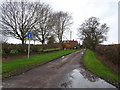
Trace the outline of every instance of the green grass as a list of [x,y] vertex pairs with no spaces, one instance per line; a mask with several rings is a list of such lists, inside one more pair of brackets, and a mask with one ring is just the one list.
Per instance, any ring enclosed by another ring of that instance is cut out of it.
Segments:
[[28,59],[27,57],[25,58],[18,59],[6,61],[4,62],[2,62],[2,74],[3,78],[12,76],[13,75],[23,72],[24,72],[34,67],[45,63],[54,59],[58,58],[62,56],[76,51],[77,50],[64,50],[60,51],[52,53],[45,54],[36,56],[32,56]]
[[39,49],[39,51],[47,52],[48,51],[60,50],[62,48],[52,48],[50,49]]
[[56,50],[60,50],[60,48],[53,48],[51,49],[45,49],[42,51],[51,51]]
[[89,68],[87,69],[89,70],[95,74],[106,80],[114,81],[120,81],[120,80],[119,80],[120,76],[117,76],[119,75],[114,72],[109,68],[102,62],[97,58],[94,52],[90,50],[86,50],[85,54],[84,55],[84,59],[83,64],[84,62],[85,67]]

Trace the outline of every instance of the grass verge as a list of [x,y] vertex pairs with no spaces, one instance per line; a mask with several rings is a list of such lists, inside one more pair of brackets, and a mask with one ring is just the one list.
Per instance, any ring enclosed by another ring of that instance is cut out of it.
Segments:
[[84,55],[84,59],[83,64],[84,62],[85,67],[88,67],[86,68],[95,74],[108,81],[113,82],[120,82],[120,78],[119,80],[120,76],[117,76],[119,75],[114,72],[109,68],[102,62],[97,58],[94,52],[88,49],[87,49]]
[[37,66],[45,63],[60,57],[67,54],[77,51],[78,50],[64,50],[56,52],[40,55],[36,56],[32,56],[28,59],[27,57],[25,58],[18,59],[6,61],[4,62],[2,62],[2,78],[5,78],[10,77],[10,76],[19,74],[31,69]]
[[60,48],[51,48],[53,49],[48,49],[42,50],[45,52],[49,51],[60,50]]
[[61,50],[61,48],[52,48],[50,49],[39,49],[39,51],[47,52],[54,51]]

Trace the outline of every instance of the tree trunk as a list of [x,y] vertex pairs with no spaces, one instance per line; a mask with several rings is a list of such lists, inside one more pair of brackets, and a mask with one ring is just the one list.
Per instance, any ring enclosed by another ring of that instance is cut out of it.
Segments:
[[42,52],[44,49],[44,40],[42,40]]
[[34,46],[35,44],[35,39],[34,41]]
[[21,39],[22,43],[22,45],[25,44],[24,41],[24,39]]
[[61,39],[59,41],[60,47],[58,48],[65,49],[63,47],[63,43]]
[[97,45],[93,45],[93,50],[95,50],[96,46]]

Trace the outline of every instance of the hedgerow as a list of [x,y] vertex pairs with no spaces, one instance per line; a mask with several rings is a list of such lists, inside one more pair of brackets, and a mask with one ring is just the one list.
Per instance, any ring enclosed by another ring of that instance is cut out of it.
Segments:
[[[21,45],[23,44],[13,44],[3,43],[2,46],[2,55],[13,54],[23,53],[27,53],[28,51],[28,45],[27,44]],[[45,50],[42,50],[42,45],[35,45],[31,44],[30,47],[30,52],[35,52],[39,53],[43,51],[45,52],[46,51],[47,53],[46,49],[50,49],[54,51],[55,50],[57,49],[57,51],[60,46],[60,44],[56,44],[46,45],[48,44],[44,45]]]
[[111,62],[116,65],[119,65],[120,63],[119,56],[120,58],[120,44],[116,45],[100,45],[96,47],[96,51],[102,55],[103,55]]

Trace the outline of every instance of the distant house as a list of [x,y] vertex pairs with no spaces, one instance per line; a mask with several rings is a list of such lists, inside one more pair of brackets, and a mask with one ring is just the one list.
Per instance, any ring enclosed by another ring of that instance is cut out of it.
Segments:
[[78,41],[70,40],[64,40],[62,45],[64,49],[65,48],[73,48],[78,46]]

